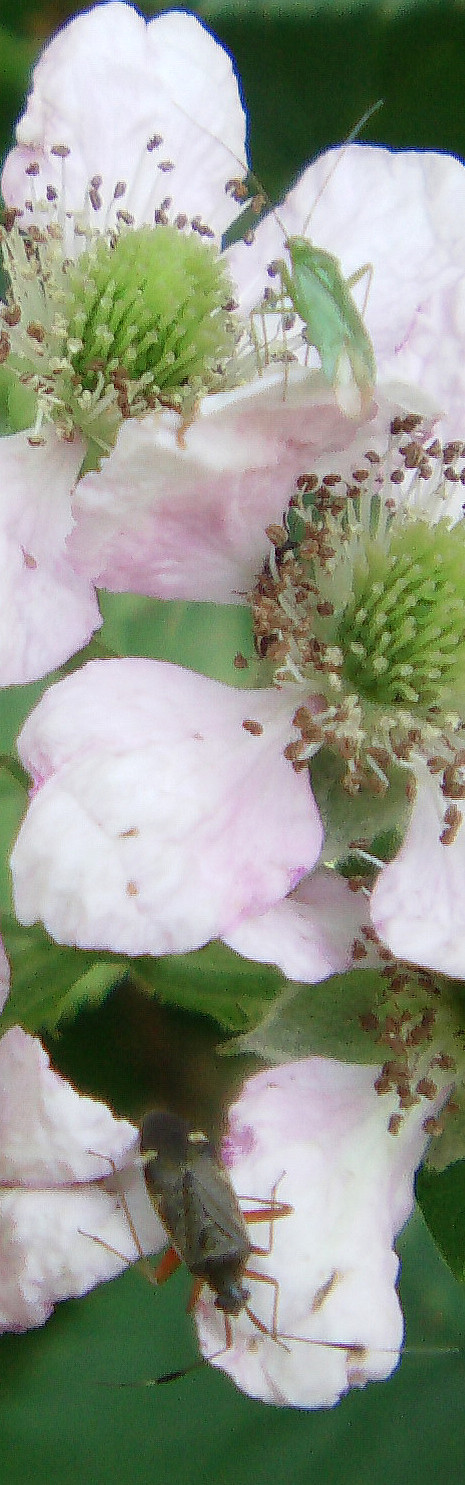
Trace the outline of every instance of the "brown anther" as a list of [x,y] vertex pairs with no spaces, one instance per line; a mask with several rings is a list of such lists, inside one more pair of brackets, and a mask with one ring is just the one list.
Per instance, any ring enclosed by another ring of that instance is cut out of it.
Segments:
[[394,1136],[398,1135],[402,1126],[403,1120],[401,1115],[397,1113],[392,1113],[388,1122],[388,1132]]
[[320,617],[331,617],[334,613],[334,606],[328,600],[324,600],[326,601],[322,601],[316,605],[316,609]]
[[155,133],[147,142],[147,146],[146,147],[148,152],[151,152],[161,146],[163,142],[163,137],[159,134]]
[[436,458],[442,456],[442,447],[437,437],[431,444],[427,446],[426,450],[426,454],[431,458]]
[[444,818],[445,822],[444,828],[439,837],[441,844],[448,846],[453,844],[459,831],[462,820],[462,814],[456,805],[451,805],[446,810]]
[[45,338],[45,329],[40,323],[31,321],[27,327],[27,335],[41,345]]
[[441,784],[442,793],[448,798],[455,799],[461,799],[465,798],[465,780],[463,770],[461,766],[455,762],[447,765],[444,769],[443,778]]
[[391,473],[390,478],[391,482],[395,484],[399,484],[403,482],[405,478],[405,474],[403,470],[397,469]]
[[113,199],[115,200],[120,199],[125,194],[127,187],[126,182],[121,180],[116,183],[113,194]]
[[412,414],[414,413],[406,415],[402,421],[402,430],[407,433],[412,433],[416,427],[422,424],[422,416],[419,414]]
[[444,478],[450,482],[460,482],[460,475],[451,465],[445,467],[443,471]]
[[433,1100],[437,1096],[438,1090],[437,1086],[431,1078],[423,1077],[416,1083],[416,1090],[421,1096],[425,1097],[429,1100]]
[[225,194],[230,195],[237,203],[242,202],[247,199],[249,194],[247,186],[244,180],[239,178],[229,178],[225,184]]
[[369,475],[369,470],[365,468],[361,468],[352,471],[352,477],[358,484],[362,484],[368,479]]
[[10,341],[9,337],[5,331],[0,331],[0,364],[4,364],[8,357],[10,350]]
[[237,652],[234,658],[233,662],[236,669],[241,670],[248,668],[248,662],[246,658],[241,652]]
[[56,144],[51,147],[51,154],[56,157],[64,159],[70,155],[70,147],[62,144]]
[[101,209],[102,205],[102,199],[98,190],[91,186],[89,190],[89,199],[93,210],[97,212]]
[[130,212],[120,207],[116,213],[116,219],[129,227],[134,226],[134,216]]
[[184,230],[188,223],[188,219],[187,215],[183,213],[179,213],[176,217],[174,223],[175,227],[180,231]]
[[464,446],[462,442],[458,441],[450,441],[444,446],[443,455],[444,463],[447,465],[454,461],[458,458],[463,456],[464,450]]
[[340,474],[333,473],[329,473],[324,475],[322,479],[322,485],[326,487],[331,488],[335,486],[340,483],[342,478]]
[[[359,1021],[361,1026],[364,1031],[371,1032],[377,1031],[379,1027],[379,1019],[372,1011],[359,1015]],[[366,950],[364,950],[364,954],[366,954]]]
[[26,175],[31,176],[38,176],[40,169],[38,162],[33,162],[27,166],[25,171]]
[[36,559],[28,552],[22,546],[23,558],[25,567],[31,570],[36,570],[38,565]]
[[306,493],[310,493],[316,489],[319,484],[319,480],[317,474],[303,474],[297,478],[296,483],[297,490],[301,490]]
[[248,230],[244,235],[243,239],[242,239],[245,245],[249,246],[253,245],[255,239],[255,235],[253,230]]
[[284,755],[289,761],[294,762],[300,759],[305,749],[305,743],[301,740],[288,743],[284,749]]
[[422,1127],[427,1135],[438,1136],[443,1133],[444,1125],[443,1120],[434,1116],[428,1116],[423,1122]]
[[175,167],[173,162],[169,160],[158,162],[158,169],[164,173],[168,173],[172,171]]
[[437,1065],[442,1070],[446,1070],[457,1071],[457,1064],[455,1060],[450,1054],[440,1053],[432,1059],[432,1065]]
[[5,307],[2,312],[2,317],[8,326],[12,327],[18,324],[21,318],[21,310],[19,304]]
[[126,892],[128,896],[135,896],[139,894],[139,889],[136,883],[132,880],[127,883]]
[[284,527],[276,524],[271,524],[265,529],[265,533],[268,537],[274,547],[279,549],[285,545],[288,539],[288,534]]
[[243,720],[242,725],[243,729],[254,736],[260,736],[263,732],[263,725],[255,720],[247,718]]
[[427,766],[430,772],[434,774],[441,772],[445,772],[446,768],[450,766],[447,762],[447,759],[438,755],[434,755],[429,759],[427,761]]

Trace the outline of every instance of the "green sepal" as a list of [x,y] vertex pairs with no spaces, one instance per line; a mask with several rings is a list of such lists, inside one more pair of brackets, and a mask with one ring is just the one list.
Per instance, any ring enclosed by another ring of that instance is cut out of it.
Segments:
[[343,1061],[370,1064],[382,1063],[385,1055],[363,1025],[364,1019],[376,1014],[377,1009],[385,1006],[386,982],[377,970],[355,970],[348,973],[334,976],[315,985],[288,983],[258,1026],[221,1049],[228,1054],[253,1054],[274,1065],[315,1055],[336,1058]]
[[341,782],[347,768],[342,760],[326,748],[322,748],[312,760],[310,770],[311,787],[324,824],[325,838],[321,861],[328,865],[336,866],[346,875],[366,875],[367,863],[357,856],[352,857],[350,846],[354,840],[367,841],[366,849],[384,862],[395,856],[403,840],[410,818],[412,806],[407,794],[408,781],[411,776],[405,768],[389,768],[389,787],[383,796],[373,794],[365,789],[350,797]]
[[46,1031],[55,1032],[63,1021],[72,1019],[81,1008],[99,1004],[105,997],[128,973],[128,961],[115,956],[58,945],[37,924],[31,929],[24,928],[12,917],[3,916],[1,923],[1,931],[11,968],[11,986],[10,993],[1,1017],[2,1033],[18,1023],[29,1032]]
[[425,1166],[418,1172],[416,1190],[417,1199],[428,1227],[442,1255],[452,1272],[461,1282],[465,1282],[465,1159],[456,1161],[442,1172],[434,1171]]
[[213,942],[198,950],[184,955],[165,956],[158,958],[140,958],[132,960],[132,978],[134,983],[147,994],[155,996],[162,1003],[214,1019],[225,1031],[236,1032],[257,1024],[267,1012],[269,1006],[279,994],[283,981],[282,974],[274,967],[257,963],[243,958],[219,942]]

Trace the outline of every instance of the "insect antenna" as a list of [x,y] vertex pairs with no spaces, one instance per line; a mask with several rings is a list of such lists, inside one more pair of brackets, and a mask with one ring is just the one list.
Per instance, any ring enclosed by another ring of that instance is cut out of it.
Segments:
[[367,123],[384,105],[384,100],[380,99],[368,108],[343,142],[341,148],[336,152],[336,156],[314,201],[302,229],[302,235],[305,235],[309,224],[318,204],[328,185],[350,145],[358,138]]

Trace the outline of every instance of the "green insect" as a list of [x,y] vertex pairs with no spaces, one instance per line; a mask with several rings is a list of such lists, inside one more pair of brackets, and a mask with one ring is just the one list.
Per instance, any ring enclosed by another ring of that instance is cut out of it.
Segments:
[[291,271],[284,260],[271,264],[269,271],[273,276],[279,273],[283,293],[304,325],[303,336],[308,346],[316,349],[320,359],[323,376],[334,392],[339,406],[349,416],[357,416],[370,403],[376,378],[376,363],[371,339],[350,290],[366,273],[371,277],[371,267],[367,264],[346,280],[336,256],[315,246],[303,236],[294,236],[287,239],[285,245],[290,257]]
[[[338,259],[328,251],[316,246],[304,235],[311,216],[346,148],[356,137],[374,112],[382,105],[378,102],[365,114],[344,144],[331,169],[300,235],[287,236],[281,223],[290,262],[280,259],[268,264],[270,278],[280,277],[280,290],[277,294],[267,289],[260,307],[252,313],[252,321],[258,313],[262,322],[265,360],[269,360],[266,329],[266,315],[271,312],[280,315],[286,365],[289,358],[286,349],[288,332],[294,328],[296,315],[302,323],[302,338],[309,349],[313,347],[319,356],[323,376],[334,392],[340,409],[349,416],[356,417],[370,405],[376,378],[376,362],[371,340],[351,290],[366,275],[368,280],[367,297],[373,271],[371,264],[366,264],[346,279]],[[257,347],[257,338],[252,327],[253,338]]]

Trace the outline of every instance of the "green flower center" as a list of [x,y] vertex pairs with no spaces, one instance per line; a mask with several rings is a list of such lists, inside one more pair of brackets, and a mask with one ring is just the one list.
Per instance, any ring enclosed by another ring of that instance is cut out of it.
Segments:
[[38,431],[44,418],[52,420],[63,437],[71,437],[77,428],[101,454],[112,447],[122,418],[141,415],[149,409],[169,405],[189,420],[200,397],[234,382],[234,353],[237,337],[230,280],[215,248],[198,230],[186,231],[185,219],[178,225],[164,223],[135,229],[126,224],[105,234],[89,230],[86,234],[87,245],[77,258],[66,257],[63,232],[56,223],[44,230],[34,227],[25,232],[14,219],[2,233],[3,256],[10,283],[9,303],[3,315],[8,329],[2,334],[2,349],[23,386],[30,388],[36,398]]
[[409,706],[426,710],[440,700],[444,703],[463,700],[465,673],[465,601],[464,597],[465,541],[463,523],[452,528],[443,520],[432,527],[424,520],[411,517],[405,526],[397,530],[394,522],[388,543],[367,540],[353,573],[353,594],[337,626],[336,639],[344,655],[342,675],[368,701],[381,706]]
[[429,443],[416,415],[394,422],[385,455],[369,450],[362,470],[301,477],[282,526],[267,530],[274,549],[252,595],[256,648],[272,667],[272,678],[279,687],[288,682],[301,684],[305,696],[293,719],[301,737],[285,750],[295,767],[304,767],[319,750],[336,754],[343,767],[342,787],[352,794],[367,788],[381,795],[398,768],[421,756],[433,772],[442,774],[442,793],[453,802],[446,810],[443,843],[450,844],[461,817],[455,801],[465,796],[465,526],[448,497],[465,483],[465,448],[460,442],[441,448],[437,440]]

